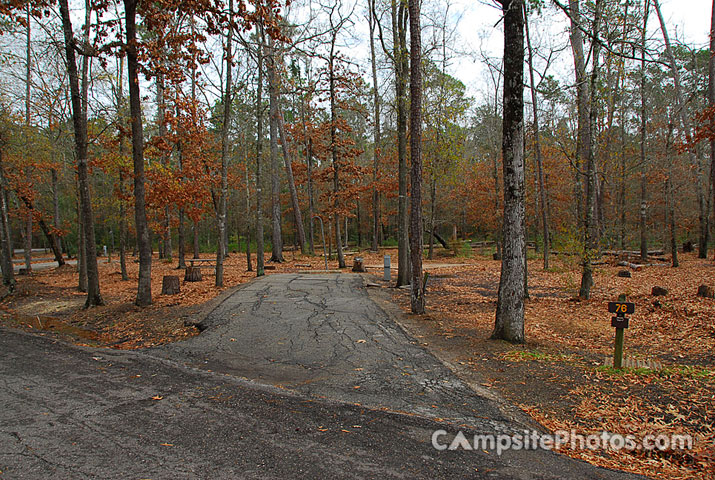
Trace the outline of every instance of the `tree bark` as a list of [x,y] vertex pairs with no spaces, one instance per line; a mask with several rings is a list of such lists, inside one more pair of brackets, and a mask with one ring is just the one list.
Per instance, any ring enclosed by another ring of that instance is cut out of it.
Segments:
[[134,172],[135,222],[139,255],[139,273],[137,295],[135,303],[139,306],[147,306],[152,304],[151,285],[151,272],[152,250],[146,213],[145,194],[145,179],[143,149],[144,148],[140,88],[138,76],[139,63],[137,53],[136,14],[137,0],[124,0],[126,16],[126,28],[129,90],[130,96],[130,109],[132,132],[132,152]]
[[495,324],[492,339],[502,339],[515,343],[523,343],[525,339],[524,332],[524,280],[525,276],[524,253],[525,246],[524,235],[524,110],[523,98],[524,78],[524,31],[523,0],[501,0],[504,14],[504,38],[503,149],[504,206],[503,225],[503,235],[504,243]]
[[[592,68],[590,77],[589,126],[589,145],[586,176],[586,195],[584,225],[584,247],[582,257],[582,274],[579,297],[585,300],[590,299],[590,290],[593,285],[592,260],[597,248],[596,239],[597,238],[594,203],[596,192],[596,143],[594,137],[596,131],[597,111],[596,106],[599,68],[600,42],[594,41],[592,50]],[[600,26],[602,0],[596,0],[592,37],[597,38]]]
[[[708,69],[709,71],[708,96],[708,104],[711,109],[715,108],[715,0],[714,0],[712,5],[711,18],[710,45],[710,56]],[[710,139],[710,156],[711,160],[710,183],[711,191],[715,193],[715,137]],[[715,117],[710,120],[715,123]],[[715,204],[715,199],[712,203]]]
[[640,160],[641,164],[640,179],[640,209],[639,213],[640,225],[640,250],[641,260],[646,262],[648,254],[647,229],[647,180],[646,176],[647,170],[646,162],[647,158],[647,124],[646,93],[645,89],[646,83],[646,75],[645,44],[647,32],[647,22],[649,14],[649,2],[645,2],[643,20],[643,27],[641,33],[641,54],[640,91],[640,114],[641,118],[640,133]]
[[333,173],[333,183],[335,230],[336,246],[338,257],[338,264],[339,268],[346,268],[342,244],[340,219],[339,208],[340,210],[339,193],[340,189],[339,176],[339,166],[337,150],[337,113],[335,79],[334,63],[335,59],[335,51],[336,35],[334,34],[331,40],[331,47],[329,61],[329,85],[331,125],[330,134],[330,138],[331,142],[330,146],[332,159]]
[[540,133],[538,111],[538,100],[534,76],[533,59],[533,52],[529,35],[528,14],[524,4],[524,22],[527,46],[528,50],[528,59],[531,95],[533,108],[534,147],[538,177],[539,195],[539,202],[542,224],[543,246],[543,266],[544,270],[549,269],[550,238],[549,231],[548,213],[546,205],[546,186],[544,180],[543,163],[540,140]]
[[0,147],[0,265],[2,268],[3,284],[8,290],[9,294],[15,293],[16,282],[14,274],[14,269],[12,261],[13,254],[10,242],[10,235],[8,213],[8,207],[6,203],[6,185],[2,155],[4,150]]
[[420,0],[409,0],[410,46],[410,148],[411,173],[410,232],[411,267],[411,312],[417,314],[423,314],[425,310],[425,298],[422,279],[423,233],[422,204],[422,157],[421,152],[422,130],[422,74],[421,51]]
[[583,164],[587,163],[590,147],[589,143],[591,139],[589,118],[590,112],[588,81],[586,71],[580,8],[580,0],[569,0],[569,9],[571,22],[570,33],[570,42],[574,58],[577,98],[577,114],[578,122],[575,170],[574,196],[576,197],[576,216],[579,227],[583,227],[584,212],[583,207],[583,194],[582,177],[580,171]]
[[276,54],[273,40],[270,37],[268,41],[269,56],[267,60],[267,65],[269,96],[269,125],[270,147],[271,177],[272,225],[272,253],[270,261],[281,263],[285,261],[282,252],[283,243],[282,240],[282,216],[280,200],[280,171],[278,157],[278,120],[277,81],[275,69],[275,60]]
[[223,287],[224,257],[227,249],[226,240],[227,201],[228,191],[228,181],[227,177],[228,171],[229,143],[228,135],[231,121],[232,87],[232,60],[233,54],[232,50],[233,14],[233,0],[229,0],[229,26],[226,38],[225,59],[226,79],[223,103],[223,118],[221,134],[221,187],[220,198],[217,212],[218,242],[216,254],[216,264],[215,287]]
[[259,34],[259,38],[257,48],[257,84],[256,107],[256,123],[257,127],[256,146],[256,223],[257,257],[256,276],[264,276],[264,270],[263,217],[262,209],[261,188],[262,141],[263,137],[262,93],[263,83],[263,55],[262,48],[264,40],[264,33],[261,23],[258,24]]
[[395,66],[396,97],[397,109],[398,163],[398,264],[397,287],[409,284],[411,276],[410,271],[410,260],[408,228],[409,230],[408,200],[407,135],[407,84],[409,73],[409,63],[406,38],[407,20],[406,2],[399,0],[392,0],[393,44],[393,54]]
[[380,115],[380,101],[374,38],[376,22],[375,13],[375,0],[369,0],[369,9],[368,16],[370,35],[370,45],[371,63],[373,86],[373,118],[374,122],[373,141],[373,161],[372,184],[372,236],[371,251],[378,252],[379,234],[379,218],[380,214],[379,195],[377,187],[377,183],[380,159],[381,128]]
[[94,224],[92,210],[87,159],[87,145],[88,141],[87,124],[87,111],[82,105],[79,86],[79,78],[75,55],[75,43],[68,4],[68,0],[60,0],[59,3],[62,20],[71,99],[79,188],[80,206],[83,228],[83,235],[85,244],[83,253],[87,269],[87,292],[86,307],[103,304],[100,289],[97,261]]
[[[692,127],[690,119],[686,111],[687,108],[682,90],[680,74],[676,62],[665,23],[663,18],[658,0],[652,0],[659,20],[665,45],[665,52],[670,64],[670,67],[674,82],[674,87],[677,111],[679,120],[687,143],[690,144],[692,137]],[[706,205],[704,189],[703,188],[703,172],[702,163],[689,148],[688,153],[690,161],[694,168],[696,192],[699,209],[700,236],[699,255],[702,259],[707,257],[707,245],[703,245],[703,240],[707,238],[707,219],[709,212],[705,212]]]

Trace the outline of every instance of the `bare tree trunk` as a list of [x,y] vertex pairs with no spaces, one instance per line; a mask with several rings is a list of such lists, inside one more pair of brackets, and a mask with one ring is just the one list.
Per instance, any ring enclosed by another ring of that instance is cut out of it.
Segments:
[[[710,45],[709,73],[708,94],[708,104],[710,108],[715,108],[715,0],[712,7],[711,18]],[[712,192],[715,192],[715,137],[710,139],[710,156],[711,160],[710,173],[710,188]],[[710,121],[715,123],[715,117]]]
[[373,114],[374,120],[373,143],[373,161],[372,184],[372,236],[371,251],[378,252],[380,206],[379,203],[379,193],[377,187],[377,182],[380,158],[381,129],[380,114],[380,101],[374,38],[376,22],[375,13],[375,0],[369,0],[369,10],[368,17],[370,33],[370,42],[371,62],[373,86]]
[[407,19],[406,1],[392,0],[393,44],[393,53],[395,65],[396,98],[397,106],[398,163],[398,266],[397,287],[409,284],[411,276],[410,269],[409,237],[408,232],[409,226],[408,203],[407,199],[408,195],[407,140],[407,84],[409,73],[409,64],[406,39]]
[[16,283],[12,260],[13,255],[12,248],[10,244],[10,235],[8,213],[8,207],[6,203],[6,183],[4,173],[4,169],[2,155],[4,151],[0,147],[0,265],[2,268],[3,284],[8,290],[10,294],[15,292]]
[[528,16],[526,9],[526,5],[524,5],[524,22],[528,52],[528,60],[532,102],[533,108],[534,136],[534,147],[537,166],[539,191],[539,203],[541,212],[543,243],[543,265],[545,270],[549,268],[550,239],[549,232],[548,212],[546,205],[546,188],[544,180],[542,152],[541,152],[538,110],[538,100],[534,76],[533,61],[533,52],[529,35]]
[[[31,86],[31,27],[30,6],[28,2],[26,10],[27,31],[26,42],[26,81],[25,110],[25,130],[24,134],[25,140],[25,156],[29,153],[32,147],[29,142],[30,118]],[[28,207],[25,219],[24,252],[25,268],[29,274],[32,270],[32,250],[33,228],[33,210]],[[32,185],[32,181],[31,174],[32,168],[28,161],[24,169],[28,185]]]
[[[691,143],[692,135],[692,128],[689,116],[686,111],[686,105],[682,91],[680,75],[672,49],[666,26],[663,18],[658,0],[652,0],[659,20],[665,44],[665,52],[670,64],[671,72],[673,76],[676,102],[678,116],[687,143]],[[707,258],[707,245],[702,245],[703,240],[707,238],[707,221],[709,212],[705,212],[705,195],[703,185],[703,172],[702,163],[690,149],[688,153],[690,161],[694,168],[695,176],[696,193],[699,209],[700,237],[699,254],[701,258]]]
[[337,151],[337,115],[334,62],[335,58],[335,46],[336,38],[334,34],[331,43],[331,47],[329,60],[330,104],[331,123],[330,136],[331,143],[330,143],[333,171],[334,207],[336,246],[339,268],[345,268],[346,266],[342,244],[339,208],[340,208],[339,199],[340,184],[339,181],[339,167]]
[[570,33],[570,41],[574,59],[577,96],[578,125],[575,170],[575,186],[576,208],[577,212],[576,216],[579,227],[583,227],[584,214],[582,177],[580,171],[582,165],[588,162],[591,138],[589,117],[590,111],[588,78],[587,80],[583,43],[583,39],[579,0],[569,0],[569,9],[571,22]]
[[301,253],[305,254],[307,251],[305,233],[303,222],[302,214],[300,206],[292,168],[292,156],[288,147],[283,115],[279,105],[277,114],[278,130],[283,153],[286,175],[291,197],[291,203],[293,208],[297,234],[297,239],[301,249]]
[[[594,137],[596,131],[597,111],[596,106],[599,68],[600,42],[594,42],[592,56],[592,69],[590,78],[589,125],[589,132],[590,138],[588,142],[589,147],[586,177],[587,181],[586,190],[585,216],[584,225],[584,251],[582,257],[582,276],[579,297],[585,300],[590,299],[590,290],[593,285],[592,260],[597,248],[596,239],[597,239],[596,224],[594,216],[594,196],[596,192],[596,143]],[[596,0],[593,27],[593,37],[597,37],[600,27],[602,0]]]
[[641,103],[640,108],[641,123],[640,130],[640,160],[641,164],[640,179],[640,248],[641,261],[646,262],[648,254],[647,229],[647,180],[646,176],[647,170],[646,162],[647,142],[647,123],[646,94],[645,90],[646,78],[645,44],[647,32],[647,22],[649,14],[649,2],[645,2],[643,20],[643,27],[641,33],[641,54],[640,91],[640,99]]
[[[53,200],[53,224],[55,229],[59,231],[61,224],[59,204],[59,188],[58,175],[57,170],[53,168],[51,171],[51,177]],[[62,253],[61,237],[58,235],[54,236],[55,245],[55,249],[61,253]]]
[[233,0],[229,0],[229,27],[226,36],[225,59],[226,79],[223,102],[223,118],[221,134],[221,190],[217,214],[218,242],[216,254],[216,264],[215,287],[223,287],[224,258],[227,247],[226,243],[228,180],[227,176],[228,172],[229,143],[228,134],[231,121],[232,87],[232,64],[233,54],[232,50],[233,14]]
[[135,223],[139,256],[139,273],[137,295],[135,303],[139,306],[147,306],[152,304],[151,287],[151,271],[152,249],[146,213],[145,196],[145,181],[143,147],[144,149],[140,88],[138,77],[139,63],[137,54],[136,15],[137,0],[124,0],[126,16],[126,28],[129,90],[130,96],[130,108],[132,131],[132,152],[134,171]]
[[269,98],[269,107],[270,151],[271,173],[272,228],[272,253],[270,261],[280,263],[284,262],[282,251],[283,244],[282,239],[282,221],[280,199],[280,171],[278,157],[278,118],[277,81],[275,68],[276,54],[275,48],[273,44],[273,40],[269,38],[268,43],[269,55],[267,63]]
[[82,211],[79,198],[79,185],[78,188],[77,217],[78,229],[78,291],[86,293],[88,288],[87,281],[87,258],[85,246],[86,245],[84,227],[84,223],[82,217]]
[[259,37],[257,48],[257,75],[256,116],[257,123],[256,152],[256,220],[257,260],[256,276],[264,276],[264,274],[263,214],[262,211],[261,186],[262,143],[263,131],[262,98],[263,78],[263,51],[264,34],[262,25],[258,23]]
[[429,234],[429,243],[428,258],[432,260],[434,255],[435,225],[436,197],[436,175],[433,174],[431,179],[430,192],[430,207]]
[[409,0],[410,46],[410,148],[411,174],[410,235],[411,267],[411,312],[417,314],[423,314],[425,310],[425,302],[422,278],[423,234],[422,203],[422,159],[421,152],[422,130],[422,80],[420,10],[420,0]]
[[[97,265],[95,235],[88,174],[87,153],[88,136],[87,131],[87,111],[82,105],[82,99],[79,87],[79,78],[75,56],[75,43],[67,0],[60,0],[59,4],[62,20],[65,44],[65,52],[67,63],[71,95],[72,110],[79,189],[80,207],[85,245],[82,253],[85,257],[85,261],[87,268],[87,294],[86,307],[103,304],[99,286],[99,278]],[[86,90],[86,81],[82,88]]]
[[503,235],[504,243],[495,324],[492,339],[502,339],[516,343],[524,343],[524,280],[525,276],[524,253],[525,246],[524,235],[524,108],[523,98],[524,80],[524,33],[523,0],[501,0],[504,14],[504,39],[503,148],[504,208],[503,223]]
[[251,248],[250,241],[251,243],[250,211],[250,198],[249,175],[249,170],[248,159],[246,159],[245,180],[246,208],[245,215],[245,240],[246,242],[245,249],[247,265],[247,271],[253,271],[251,256]]

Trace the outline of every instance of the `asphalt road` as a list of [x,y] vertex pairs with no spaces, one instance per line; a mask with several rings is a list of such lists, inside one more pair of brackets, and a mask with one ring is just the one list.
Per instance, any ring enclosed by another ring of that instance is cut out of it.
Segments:
[[245,286],[226,298],[205,320],[206,330],[192,340],[160,349],[132,352],[80,348],[37,336],[0,329],[0,479],[35,478],[571,478],[631,478],[625,474],[604,470],[546,451],[509,451],[498,457],[494,451],[436,451],[430,439],[434,430],[464,430],[466,434],[516,432],[524,427],[503,415],[499,404],[475,394],[421,346],[417,345],[369,298],[358,275],[270,275]]

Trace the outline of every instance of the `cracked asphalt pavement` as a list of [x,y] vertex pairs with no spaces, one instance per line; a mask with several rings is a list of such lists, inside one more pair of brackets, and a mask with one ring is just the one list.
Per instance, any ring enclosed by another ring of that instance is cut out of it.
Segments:
[[0,478],[445,478],[637,478],[623,473],[597,468],[548,451],[507,451],[498,457],[494,451],[435,450],[430,439],[436,429],[472,434],[521,432],[526,426],[505,413],[499,402],[477,394],[406,333],[367,294],[362,277],[355,275],[309,275],[287,274],[262,277],[227,296],[204,321],[205,332],[187,341],[150,350],[131,352],[75,347],[49,338],[0,329]]

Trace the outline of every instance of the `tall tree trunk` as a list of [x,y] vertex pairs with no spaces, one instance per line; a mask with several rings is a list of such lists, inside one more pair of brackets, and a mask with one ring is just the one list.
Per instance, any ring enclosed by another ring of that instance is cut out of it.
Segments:
[[647,32],[647,24],[649,13],[649,1],[646,1],[644,6],[643,21],[643,27],[641,33],[641,51],[640,92],[640,114],[641,118],[640,133],[640,161],[641,165],[640,176],[640,252],[641,260],[646,262],[648,254],[647,229],[647,180],[646,176],[647,170],[646,162],[647,158],[647,115],[646,90],[646,75],[645,44]]
[[199,229],[199,225],[198,221],[194,221],[192,226],[193,242],[193,258],[196,259],[200,258],[200,246]]
[[[597,110],[596,106],[598,81],[600,48],[600,42],[593,42],[592,55],[592,68],[590,77],[589,126],[589,146],[586,175],[586,195],[584,225],[584,249],[582,257],[582,276],[579,297],[585,300],[590,299],[590,291],[593,284],[592,260],[597,248],[597,238],[594,202],[596,193],[596,144],[594,136],[596,132]],[[601,12],[602,0],[596,0],[592,37],[596,38],[600,29]]]
[[534,77],[533,58],[533,52],[530,39],[528,21],[528,13],[524,4],[524,22],[528,52],[528,59],[531,95],[533,108],[534,147],[538,177],[539,195],[539,204],[541,212],[543,243],[543,265],[545,270],[549,268],[550,239],[549,232],[548,212],[546,205],[546,188],[544,180],[543,163],[540,140],[540,133],[538,111],[538,99]]
[[574,59],[577,97],[577,112],[578,124],[575,169],[574,195],[576,199],[577,220],[579,227],[583,227],[584,213],[582,176],[580,172],[582,166],[588,162],[591,138],[589,118],[590,114],[589,93],[588,79],[586,73],[585,59],[583,43],[582,24],[580,10],[580,0],[569,0],[569,8],[571,24],[570,29],[570,42]]
[[[691,143],[692,135],[692,127],[691,122],[686,110],[687,108],[682,90],[680,74],[676,62],[665,23],[662,14],[658,0],[652,0],[659,20],[665,45],[665,52],[670,64],[670,67],[674,82],[674,87],[677,111],[679,120],[687,143]],[[702,163],[690,149],[688,153],[691,164],[694,168],[696,192],[699,209],[699,213],[700,235],[699,256],[703,258],[707,257],[707,245],[703,245],[703,239],[707,239],[707,220],[709,212],[705,212],[706,203],[704,198],[705,194],[703,186],[703,172]]]
[[152,304],[151,287],[151,272],[152,250],[146,212],[145,195],[145,179],[143,149],[144,147],[140,88],[138,76],[139,65],[137,53],[136,14],[137,0],[124,0],[126,16],[126,27],[129,89],[130,97],[130,109],[132,132],[132,152],[134,171],[135,223],[139,256],[139,273],[137,295],[135,303],[139,306],[147,306]]
[[339,268],[345,268],[346,266],[342,244],[340,218],[339,210],[341,206],[339,200],[340,183],[339,182],[339,167],[337,151],[338,147],[337,142],[337,109],[336,100],[334,63],[335,57],[335,46],[336,38],[334,34],[331,43],[331,47],[329,60],[330,112],[331,116],[330,143],[333,171],[334,214],[335,222],[336,247],[337,251]]
[[280,263],[285,261],[282,252],[283,243],[282,240],[282,220],[280,198],[280,171],[278,157],[278,120],[277,81],[275,68],[276,54],[275,48],[273,40],[270,37],[268,41],[269,57],[267,60],[267,65],[269,96],[269,126],[270,148],[271,174],[272,226],[272,253],[270,261]]
[[[708,70],[709,72],[708,95],[708,104],[711,109],[715,108],[715,0],[714,0],[712,5],[711,18],[710,45],[710,54]],[[710,139],[710,156],[711,160],[710,173],[710,190],[715,193],[715,137]],[[711,118],[711,122],[715,123],[715,117]],[[715,200],[711,203],[715,204]]]
[[215,287],[223,287],[224,259],[227,247],[226,243],[228,183],[227,174],[228,170],[229,142],[228,135],[231,121],[232,103],[232,63],[233,54],[232,50],[233,14],[233,0],[229,0],[229,26],[226,37],[225,57],[226,79],[223,102],[223,114],[221,136],[221,190],[217,214],[218,240],[216,255],[216,264]]
[[[56,231],[59,231],[61,224],[59,201],[59,183],[57,170],[53,168],[51,171],[51,177],[53,200],[53,225]],[[58,235],[54,235],[55,249],[62,254],[61,237]]]
[[10,235],[8,213],[8,207],[6,203],[6,183],[4,173],[3,159],[2,158],[3,151],[0,147],[0,265],[2,270],[3,284],[7,289],[10,294],[15,292],[16,283],[12,259],[13,255],[12,248],[10,244]]
[[375,13],[375,0],[369,0],[369,9],[368,16],[370,35],[370,48],[373,88],[373,118],[374,122],[373,139],[373,161],[372,184],[372,236],[371,251],[378,252],[379,234],[379,219],[380,215],[379,194],[377,183],[380,159],[381,128],[380,115],[380,102],[375,49],[375,38],[374,40],[376,22]]
[[429,242],[428,259],[433,259],[434,254],[435,226],[436,197],[436,177],[433,172],[430,184],[430,207],[429,234]]
[[79,185],[78,188],[78,199],[77,203],[78,245],[78,291],[86,293],[88,288],[87,283],[87,257],[85,247],[86,243],[85,238],[84,223],[82,217],[82,211],[79,198]]
[[504,14],[504,61],[503,124],[503,178],[504,182],[503,251],[495,324],[492,338],[505,340],[516,343],[524,343],[524,280],[525,276],[524,253],[525,246],[524,233],[524,107],[523,99],[524,79],[524,22],[522,0],[501,0]]
[[417,314],[423,314],[425,310],[425,302],[422,278],[423,234],[422,203],[422,159],[421,152],[422,130],[422,74],[421,51],[420,0],[409,0],[410,46],[410,148],[411,173],[410,234],[411,268],[411,312]]
[[[31,27],[30,4],[28,3],[26,9],[27,32],[26,39],[26,72],[25,113],[25,129],[24,133],[25,145],[25,155],[28,155],[32,148],[29,141],[30,125],[31,82]],[[25,267],[28,273],[32,271],[32,250],[33,228],[33,210],[28,208],[25,219],[24,251]],[[25,169],[26,180],[28,185],[33,185],[31,176],[32,168],[28,160]]]
[[261,23],[258,24],[259,34],[259,42],[257,46],[257,84],[256,107],[256,123],[257,127],[256,146],[256,225],[257,257],[256,276],[264,276],[264,267],[263,220],[261,190],[261,179],[263,127],[262,102],[263,76],[263,51],[264,33]]
[[409,236],[408,237],[409,219],[407,204],[408,188],[407,148],[407,85],[409,73],[409,63],[406,38],[407,20],[406,2],[399,0],[392,0],[393,44],[393,54],[395,65],[396,99],[397,109],[398,163],[398,264],[397,287],[409,284],[411,276],[410,269]]
[[251,256],[251,226],[250,228],[251,223],[250,218],[251,218],[250,197],[249,170],[248,159],[246,156],[245,177],[245,191],[246,199],[245,222],[245,242],[246,240],[245,250],[247,265],[247,271],[253,271]]
[[313,174],[312,167],[313,169],[312,152],[312,138],[309,138],[307,144],[306,152],[307,174],[309,208],[308,212],[309,214],[309,238],[310,252],[313,256],[315,253],[315,247],[314,234],[315,230],[314,217],[315,213],[313,183]]
[[75,56],[75,43],[68,4],[68,0],[59,0],[65,44],[65,49],[70,87],[77,165],[79,188],[80,206],[83,228],[83,235],[85,244],[83,253],[87,268],[87,294],[86,307],[103,304],[100,289],[97,262],[94,223],[92,209],[87,160],[87,146],[88,142],[87,123],[87,111],[83,108],[79,85],[79,78]]
[[[183,204],[179,206],[178,215],[178,264],[177,269],[186,269],[186,236],[185,213],[184,205]],[[183,172],[183,152],[181,140],[178,141],[177,148],[177,167],[180,172]],[[182,181],[186,179],[182,179]]]

